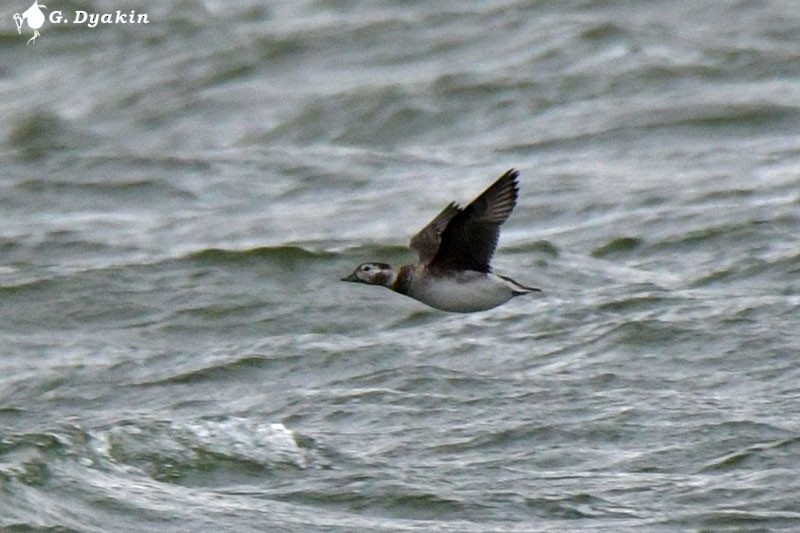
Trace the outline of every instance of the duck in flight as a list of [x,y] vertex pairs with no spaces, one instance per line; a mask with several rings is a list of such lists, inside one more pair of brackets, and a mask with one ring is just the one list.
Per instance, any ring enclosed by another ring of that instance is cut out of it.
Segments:
[[410,240],[410,248],[418,254],[418,263],[394,268],[386,263],[374,262],[363,263],[341,281],[383,286],[440,310],[465,313],[486,310],[496,307],[517,296],[541,291],[539,289],[525,286],[507,277],[492,273],[490,263],[498,242],[500,227],[508,218],[516,204],[518,196],[518,172],[512,168],[499,178],[464,209],[452,202],[427,225]]

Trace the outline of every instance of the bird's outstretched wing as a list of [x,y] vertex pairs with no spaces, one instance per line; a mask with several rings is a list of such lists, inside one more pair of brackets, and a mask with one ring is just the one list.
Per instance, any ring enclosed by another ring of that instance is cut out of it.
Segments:
[[412,237],[409,247],[419,255],[419,263],[426,265],[430,263],[436,255],[441,243],[441,237],[443,232],[452,218],[462,211],[453,201],[427,225],[415,235]]
[[[452,203],[412,240],[412,249],[415,240],[437,222],[445,221],[445,227],[440,233],[438,246],[431,260],[427,263],[431,269],[440,271],[471,270],[482,272],[491,272],[490,263],[498,242],[500,227],[508,218],[516,204],[518,196],[518,172],[511,168],[467,206],[462,209]],[[431,250],[426,249],[426,255]]]

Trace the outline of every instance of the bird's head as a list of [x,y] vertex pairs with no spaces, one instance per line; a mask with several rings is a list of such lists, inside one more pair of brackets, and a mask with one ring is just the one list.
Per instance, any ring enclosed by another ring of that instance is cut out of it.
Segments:
[[373,262],[361,263],[349,276],[340,279],[344,281],[374,285],[382,285],[387,287],[391,287],[397,277],[397,272],[389,264]]

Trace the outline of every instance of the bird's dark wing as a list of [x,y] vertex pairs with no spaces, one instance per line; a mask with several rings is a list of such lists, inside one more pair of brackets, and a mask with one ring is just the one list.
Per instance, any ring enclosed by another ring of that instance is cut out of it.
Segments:
[[458,214],[461,210],[455,203],[450,203],[447,207],[434,218],[431,222],[415,235],[412,238],[410,242],[410,248],[418,254],[420,264],[429,264],[436,254],[439,248],[441,240],[441,236],[451,219]]
[[457,270],[472,270],[482,272],[491,272],[490,262],[497,245],[501,226],[508,218],[516,204],[518,196],[518,172],[512,168],[499,178],[479,196],[463,209],[453,214],[441,235],[441,240],[436,253],[429,265],[432,270],[446,271]]

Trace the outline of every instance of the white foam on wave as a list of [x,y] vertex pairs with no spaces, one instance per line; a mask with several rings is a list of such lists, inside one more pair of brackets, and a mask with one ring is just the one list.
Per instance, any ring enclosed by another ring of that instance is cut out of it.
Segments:
[[222,420],[202,420],[181,424],[178,428],[193,435],[197,445],[209,452],[215,453],[239,460],[250,461],[265,465],[280,463],[289,463],[302,468],[307,467],[307,457],[305,451],[297,445],[294,432],[288,429],[281,423],[264,424],[258,421],[241,418],[229,418]]
[[95,447],[99,452],[116,464],[163,473],[195,463],[201,456],[210,454],[231,460],[254,463],[266,468],[282,465],[289,465],[305,469],[309,463],[307,450],[298,445],[294,432],[280,423],[266,423],[262,421],[237,417],[219,419],[200,419],[180,422],[170,421],[139,421],[121,424],[94,436],[102,445]]

